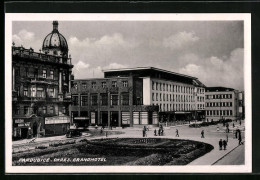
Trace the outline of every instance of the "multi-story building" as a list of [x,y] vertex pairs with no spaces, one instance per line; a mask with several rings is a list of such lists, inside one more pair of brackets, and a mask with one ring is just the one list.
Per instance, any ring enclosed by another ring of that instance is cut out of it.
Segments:
[[58,22],[53,20],[53,31],[47,35],[43,42],[42,49],[40,52],[34,52],[33,48],[27,49],[23,47],[16,47],[14,43],[12,49],[12,91],[13,95],[12,100],[13,112],[12,110],[13,118],[13,136],[17,138],[26,138],[31,133],[35,136],[39,134],[51,135],[64,134],[69,127],[70,123],[68,108],[71,101],[70,99],[71,75],[73,66],[71,63],[71,59],[68,55],[68,46],[66,40],[58,30]]
[[85,120],[89,120],[91,124],[97,124],[123,126],[155,125],[157,125],[159,120],[162,121],[167,121],[195,119],[204,117],[204,113],[205,87],[197,78],[168,71],[152,67],[146,67],[142,68],[132,68],[126,69],[104,70],[104,78],[98,79],[74,80],[72,90],[72,104],[70,111],[75,120],[79,123]]
[[221,87],[207,87],[206,90],[206,101],[205,99],[206,107],[206,120],[209,121],[217,121],[221,119],[231,119],[233,120],[242,118],[243,110],[243,94],[237,90],[231,88]]

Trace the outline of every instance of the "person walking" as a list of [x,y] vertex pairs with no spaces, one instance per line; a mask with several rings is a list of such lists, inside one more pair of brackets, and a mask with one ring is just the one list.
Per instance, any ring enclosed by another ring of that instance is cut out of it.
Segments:
[[222,144],[223,146],[222,139],[220,139],[219,144],[219,150],[222,150]]
[[142,133],[143,131],[143,137],[145,137],[145,130],[143,129]]
[[201,133],[201,138],[204,138],[204,130],[202,130]]
[[241,127],[241,119],[239,123],[240,125]]
[[157,130],[155,128],[154,132],[154,136],[157,136]]
[[223,145],[225,151],[226,149],[227,144],[226,140],[223,140]]
[[239,145],[243,144],[242,143],[241,131],[239,129],[238,133],[238,137]]
[[177,128],[176,131],[176,137],[179,137],[179,132]]
[[233,128],[235,128],[235,124],[233,122]]

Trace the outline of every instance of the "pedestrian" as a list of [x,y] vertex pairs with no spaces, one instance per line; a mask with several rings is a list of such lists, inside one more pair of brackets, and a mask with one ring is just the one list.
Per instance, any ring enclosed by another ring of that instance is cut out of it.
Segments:
[[98,129],[97,123],[95,126],[95,129]]
[[242,143],[241,131],[238,131],[238,137],[239,145],[243,144]]
[[217,131],[219,131],[219,127],[217,127]]
[[164,129],[161,129],[161,135],[164,136]]
[[228,133],[226,136],[226,140],[228,143]]
[[235,128],[234,122],[233,124],[233,128]]
[[226,149],[227,144],[226,140],[223,140],[223,145],[225,151]]
[[103,130],[103,129],[101,128],[100,133],[102,136]]
[[241,119],[239,123],[240,125],[241,127]]
[[201,138],[204,138],[204,130],[202,130],[201,133]]
[[157,136],[157,130],[155,128],[154,132],[154,136]]
[[161,134],[160,132],[161,132],[159,128],[158,131],[158,136],[162,135]]
[[220,139],[219,144],[219,150],[222,150],[222,139]]
[[143,137],[145,137],[145,130],[143,128]]
[[108,132],[106,132],[106,137],[108,137]]
[[179,137],[179,132],[177,128],[176,131],[176,137]]

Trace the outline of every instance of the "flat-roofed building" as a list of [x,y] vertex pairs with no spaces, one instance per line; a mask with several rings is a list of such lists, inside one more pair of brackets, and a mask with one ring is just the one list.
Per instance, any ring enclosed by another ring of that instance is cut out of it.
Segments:
[[207,87],[206,90],[206,98],[205,102],[206,108],[206,120],[209,121],[217,121],[221,119],[230,119],[234,120],[237,119],[241,119],[243,115],[243,93],[236,90],[232,88],[222,87]]
[[[138,68],[129,68],[109,70],[104,70],[104,78],[96,79],[74,80],[72,90],[72,102],[76,102],[70,108],[73,118],[85,116],[90,122],[90,124],[96,124],[124,126],[157,125],[159,121],[164,121],[187,120],[204,118],[205,98],[205,86],[197,78],[168,71],[152,67],[142,67]],[[87,105],[86,103],[85,108],[82,104],[82,96],[86,96]],[[83,118],[75,118],[79,120]]]

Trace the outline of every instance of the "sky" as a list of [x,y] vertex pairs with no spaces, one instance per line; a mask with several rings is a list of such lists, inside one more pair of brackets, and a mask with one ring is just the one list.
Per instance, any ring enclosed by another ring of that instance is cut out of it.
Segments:
[[[196,77],[207,86],[220,86],[233,88],[239,90],[244,90],[244,30],[243,21],[72,21],[59,21],[59,31],[67,40],[73,64],[74,65],[73,72],[76,79],[104,77],[102,70],[107,69],[143,67],[151,66],[171,71]],[[44,39],[52,30],[52,21],[13,21],[12,38],[16,46],[22,45],[26,48],[32,47],[37,53],[40,50]]]

